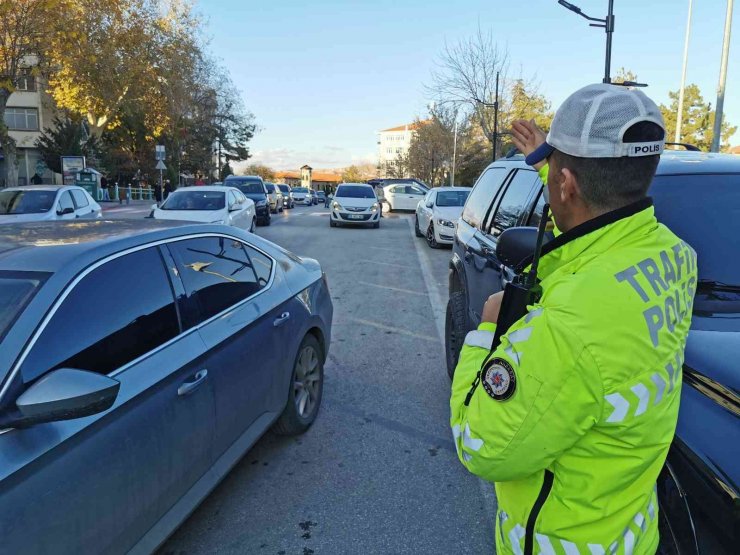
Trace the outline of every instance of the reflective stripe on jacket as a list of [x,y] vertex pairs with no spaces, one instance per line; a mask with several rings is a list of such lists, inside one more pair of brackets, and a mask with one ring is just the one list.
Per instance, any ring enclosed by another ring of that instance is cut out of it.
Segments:
[[[451,424],[459,459],[473,473],[495,484],[498,504],[496,539],[498,554],[653,554],[659,545],[655,484],[674,434],[679,407],[683,354],[690,323],[697,276],[695,251],[655,219],[652,202],[648,199],[592,220],[556,238],[544,249],[540,269],[543,298],[505,334],[497,351],[488,355],[496,324],[485,323],[467,336],[454,377],[451,400]],[[491,393],[502,381],[493,373],[487,389],[478,385],[468,406],[463,402],[485,360],[513,370],[513,395],[500,401]]]

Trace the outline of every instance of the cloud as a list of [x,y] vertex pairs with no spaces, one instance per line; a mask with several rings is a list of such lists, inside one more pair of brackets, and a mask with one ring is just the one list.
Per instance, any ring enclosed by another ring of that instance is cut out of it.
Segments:
[[304,150],[287,148],[261,149],[253,151],[252,156],[246,163],[237,164],[237,168],[256,163],[264,164],[278,170],[296,170],[305,164],[309,165],[315,168],[341,168],[356,164],[375,162],[375,156],[371,154],[363,154],[354,152],[339,146],[326,145],[318,149],[308,149]]

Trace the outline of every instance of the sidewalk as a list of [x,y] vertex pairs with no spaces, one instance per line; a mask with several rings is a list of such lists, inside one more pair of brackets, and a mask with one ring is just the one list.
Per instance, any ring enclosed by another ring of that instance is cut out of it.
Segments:
[[138,209],[150,207],[157,202],[153,200],[132,200],[127,204],[125,201],[121,203],[114,201],[98,201],[102,208],[103,212],[113,211],[127,208],[129,209],[134,208]]

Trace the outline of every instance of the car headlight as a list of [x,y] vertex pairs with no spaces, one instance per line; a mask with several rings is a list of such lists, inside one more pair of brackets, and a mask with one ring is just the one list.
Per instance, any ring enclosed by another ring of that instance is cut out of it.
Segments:
[[265,200],[260,200],[255,203],[256,208],[257,207],[263,207],[267,205],[267,201]]
[[376,212],[377,211],[379,207],[378,203],[374,203],[370,208],[370,209],[372,212]]
[[454,223],[451,221],[443,219],[438,219],[438,224],[442,226],[447,227],[454,228]]
[[338,211],[336,210],[341,210],[343,209],[339,203],[337,202],[333,202],[332,206],[333,210]]

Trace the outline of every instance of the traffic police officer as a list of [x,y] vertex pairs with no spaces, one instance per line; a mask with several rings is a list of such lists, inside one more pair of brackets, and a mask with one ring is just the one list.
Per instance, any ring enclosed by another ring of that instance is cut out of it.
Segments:
[[[469,471],[495,484],[498,503],[496,542],[498,554],[653,554],[658,548],[658,508],[655,486],[676,428],[682,377],[681,369],[697,280],[697,259],[693,249],[656,220],[651,199],[646,194],[664,147],[664,124],[658,107],[643,92],[609,84],[588,85],[570,96],[557,112],[545,143],[539,144],[537,129],[525,121],[514,127],[515,139],[530,165],[550,164],[546,187],[553,217],[561,234],[544,247],[539,272],[543,296],[507,333],[495,351],[489,353],[503,294],[492,295],[484,307],[481,326],[467,335],[454,376],[451,400],[451,425],[459,458]],[[467,405],[465,399],[481,368],[480,382]]]

